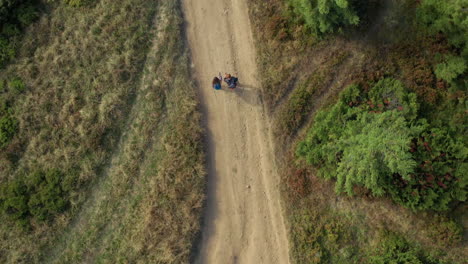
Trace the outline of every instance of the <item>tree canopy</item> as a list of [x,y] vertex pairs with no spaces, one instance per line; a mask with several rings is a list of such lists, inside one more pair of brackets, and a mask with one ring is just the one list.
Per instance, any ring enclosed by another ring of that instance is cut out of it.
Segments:
[[313,125],[304,141],[298,145],[297,155],[316,167],[320,176],[327,178],[336,178],[336,191],[352,194],[354,186],[362,186],[368,189],[376,196],[390,194],[394,200],[414,209],[429,209],[444,210],[452,200],[465,200],[466,195],[467,147],[458,139],[454,138],[443,128],[432,127],[424,118],[418,118],[418,105],[415,94],[407,92],[402,83],[394,79],[387,78],[378,82],[367,92],[360,91],[358,86],[352,85],[343,91],[338,102],[330,108],[318,112]]

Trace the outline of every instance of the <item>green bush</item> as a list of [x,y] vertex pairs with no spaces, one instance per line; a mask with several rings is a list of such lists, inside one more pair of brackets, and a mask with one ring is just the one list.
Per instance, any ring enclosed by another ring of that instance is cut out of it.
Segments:
[[29,186],[30,197],[28,203],[29,210],[32,216],[33,216],[40,220],[46,220],[65,210],[68,204],[67,193],[68,190],[64,190],[61,184],[64,175],[59,170],[50,170],[48,171],[37,171],[30,175]]
[[23,81],[19,78],[15,78],[9,82],[8,85],[8,86],[12,92],[17,93],[17,94],[20,93],[24,92],[24,91],[26,87]]
[[84,6],[90,4],[91,1],[89,0],[63,0],[63,2],[71,6],[77,7]]
[[378,247],[373,253],[371,257],[369,263],[378,264],[424,264],[429,263],[422,255],[418,250],[410,245],[402,238],[394,234],[386,234],[382,240]]
[[2,211],[23,226],[28,223],[31,219],[36,219],[42,221],[50,220],[57,215],[65,211],[69,205],[69,194],[73,187],[66,181],[66,175],[55,169],[45,171],[39,170],[24,177],[20,177],[3,185],[1,189],[0,204]]
[[413,209],[432,209],[440,211],[448,209],[449,203],[455,200],[466,201],[466,192],[468,169],[468,163],[465,161],[468,156],[468,151],[466,145],[462,139],[453,137],[443,128],[429,128],[417,138],[413,139],[410,145],[410,151],[413,157],[419,164],[411,175],[409,179],[404,179],[399,175],[392,175],[392,184],[388,186],[388,191],[394,200],[407,206]]
[[0,196],[0,205],[3,212],[7,214],[13,219],[17,221],[20,226],[24,226],[28,223],[28,219],[30,215],[28,206],[29,196],[28,188],[22,179],[12,181],[2,186]]
[[299,16],[304,22],[307,27],[311,30],[314,35],[318,36],[327,33],[331,33],[342,30],[345,26],[354,26],[358,25],[360,20],[356,10],[356,1],[342,0],[331,1],[325,0],[288,0],[289,5],[292,7],[293,12]]
[[468,31],[467,22],[468,22],[466,14],[467,2],[463,0],[442,1],[436,0],[423,0],[418,9],[418,19],[425,28],[428,28],[431,33],[435,34],[441,32],[446,35],[450,43],[461,51],[460,53],[466,58],[468,55]]
[[466,62],[462,57],[448,56],[445,62],[437,65],[435,71],[437,78],[445,80],[448,82],[450,82],[457,78],[457,77],[465,72],[467,68]]
[[18,128],[17,120],[9,114],[7,114],[3,116],[0,116],[0,149],[1,149],[8,145],[9,143],[16,133]]
[[2,22],[6,21],[14,8],[23,2],[23,0],[0,0],[0,25],[4,24]]
[[[63,3],[73,7],[80,7],[89,5],[93,2],[95,1],[91,0],[59,0]],[[55,2],[58,0],[47,0],[50,2]]]
[[8,40],[7,38],[3,37],[0,34],[0,68],[4,66],[7,62],[14,58],[16,53],[16,50],[13,43]]
[[327,178],[337,178],[336,191],[352,194],[355,186],[365,186],[375,195],[389,194],[395,201],[413,209],[425,209],[446,210],[451,201],[466,200],[467,163],[468,149],[463,142],[443,129],[431,127],[426,120],[418,117],[419,106],[413,93],[408,93],[400,82],[393,79],[383,79],[373,86],[368,93],[363,92],[356,86],[351,86],[343,91],[338,102],[329,109],[319,111],[305,140],[299,144],[296,154],[318,169],[318,175]]
[[35,0],[0,0],[0,68],[4,67],[7,63],[9,61],[15,57],[16,53],[16,48],[18,41],[18,37],[22,30],[38,18],[38,12],[35,6],[36,2]]
[[17,19],[19,23],[22,27],[25,27],[29,25],[33,22],[38,18],[38,12],[36,8],[32,5],[25,5],[23,6],[17,10]]

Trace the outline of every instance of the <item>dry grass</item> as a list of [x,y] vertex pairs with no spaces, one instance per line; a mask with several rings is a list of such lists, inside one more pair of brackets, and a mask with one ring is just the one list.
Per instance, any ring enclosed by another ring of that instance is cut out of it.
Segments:
[[21,55],[0,77],[18,75],[26,82],[28,89],[14,107],[20,122],[20,133],[13,143],[22,146],[19,163],[0,168],[2,180],[37,167],[58,168],[66,172],[73,170],[79,172],[79,186],[72,196],[72,208],[49,224],[35,223],[33,231],[28,233],[10,227],[10,222],[0,221],[0,262],[5,263],[93,263],[97,262],[188,263],[192,244],[199,229],[201,209],[204,198],[205,174],[199,111],[192,82],[189,78],[189,63],[182,35],[182,17],[178,1],[149,1],[135,0],[113,1],[102,0],[90,8],[75,9],[58,5],[27,32]]
[[[443,242],[448,240],[450,235],[446,228],[439,229],[445,217],[432,212],[420,212],[416,213],[395,204],[385,198],[376,199],[368,196],[363,189],[357,197],[340,196],[335,194],[332,182],[315,177],[312,168],[297,161],[294,157],[295,144],[301,140],[313,121],[315,111],[335,102],[339,91],[352,82],[368,85],[367,81],[377,80],[388,75],[395,75],[404,80],[412,80],[396,59],[399,51],[389,51],[388,46],[379,46],[352,38],[337,37],[318,41],[304,34],[303,28],[288,21],[285,7],[277,0],[264,1],[250,0],[252,22],[257,44],[259,70],[263,87],[263,96],[274,122],[279,163],[282,164],[282,193],[288,221],[291,258],[296,263],[365,263],[369,261],[369,253],[381,243],[381,233],[389,231],[401,235],[417,248],[448,263],[461,263],[468,258],[466,248],[466,238],[449,245]],[[466,206],[460,206],[453,212],[446,212],[448,216],[464,226],[466,231]],[[340,63],[334,63],[334,58],[339,58],[340,52],[348,53],[350,57]],[[403,59],[405,65],[414,65]]]
[[[291,143],[299,131],[308,121],[311,115],[322,105],[324,100],[331,95],[331,91],[336,93],[335,89],[329,88],[337,85],[333,83],[338,75],[339,71],[344,67],[349,66],[349,62],[345,61],[349,58],[349,52],[341,50],[326,58],[319,64],[322,66],[312,73],[298,78],[297,84],[287,97],[286,96],[275,112],[275,122],[274,133],[280,145]],[[342,89],[340,87],[336,87],[338,91]]]

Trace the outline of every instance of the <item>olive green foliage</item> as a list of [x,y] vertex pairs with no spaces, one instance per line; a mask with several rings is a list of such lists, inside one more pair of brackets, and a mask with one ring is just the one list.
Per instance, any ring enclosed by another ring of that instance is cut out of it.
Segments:
[[443,1],[433,0],[423,0],[418,9],[418,20],[423,26],[431,34],[443,33],[449,42],[456,50],[456,56],[452,55],[446,56],[445,61],[439,64],[435,68],[435,72],[437,77],[445,80],[451,84],[452,88],[466,88],[464,81],[456,82],[457,77],[463,76],[464,72],[466,72],[468,55],[468,18],[466,11],[468,8],[468,2],[464,0]]
[[406,264],[424,264],[435,263],[428,260],[420,251],[420,250],[410,245],[409,243],[399,236],[395,235],[396,234],[386,233],[382,239],[381,242],[370,258],[370,263],[377,264],[399,264],[397,263]]
[[451,201],[456,200],[464,201],[466,198],[466,190],[468,170],[468,164],[466,160],[468,153],[467,147],[462,138],[453,136],[444,128],[432,128],[428,129],[417,138],[412,140],[410,151],[413,157],[419,164],[411,175],[409,180],[403,178],[398,175],[393,175],[393,183],[387,187],[394,200],[414,209],[424,209],[428,208],[441,211],[448,209],[448,205]]
[[[30,219],[35,219],[43,221],[48,220],[52,218],[66,209],[69,203],[69,192],[73,188],[70,180],[64,181],[65,177],[63,173],[57,170],[54,169],[45,171],[39,170],[25,176],[6,183],[1,186],[0,206],[3,212],[8,215],[20,225],[27,226]],[[72,179],[70,176],[68,179]]]
[[14,136],[15,135],[18,128],[17,122],[16,119],[9,114],[6,114],[0,117],[0,149],[6,146]]
[[14,57],[16,53],[15,48],[12,42],[11,42],[6,38],[0,36],[0,67],[2,66],[8,61]]
[[[81,7],[89,5],[93,2],[96,2],[92,0],[59,0],[58,2],[61,2],[67,5],[74,7]],[[47,0],[50,2],[56,2],[58,1],[56,0]]]
[[292,212],[290,220],[292,225],[291,236],[291,242],[294,246],[291,255],[296,259],[296,263],[359,263],[357,248],[352,243],[355,229],[350,222],[344,215],[336,215],[325,210],[298,210]]
[[19,78],[15,78],[9,82],[8,85],[9,89],[15,93],[20,93],[24,91],[26,87],[25,86],[24,82]]
[[[12,109],[8,106],[7,102],[0,97],[0,149],[1,149],[8,145],[8,144],[17,132],[18,126],[17,120],[14,118]],[[0,88],[0,94],[1,92],[2,88],[1,90]],[[0,83],[2,83],[1,80]]]
[[452,56],[448,56],[445,62],[437,65],[435,71],[436,76],[441,79],[451,82],[466,71],[467,66],[466,64],[466,60],[461,57]]
[[20,4],[21,4],[22,0],[0,0],[0,22],[2,22],[3,23],[7,18],[12,9],[16,6]]
[[88,0],[64,0],[63,2],[71,6],[77,7],[86,5],[90,3],[92,1]]
[[345,27],[358,25],[360,20],[356,10],[354,1],[344,0],[328,1],[330,0],[289,0],[289,3],[292,8],[293,12],[297,14],[304,22],[307,27],[311,30],[314,35],[318,35],[340,31]]
[[8,82],[8,83],[0,79],[0,149],[6,147],[11,141],[14,137],[18,130],[18,122],[16,118],[12,106],[14,100],[15,102],[16,97],[26,89],[24,82],[19,78],[15,78]]
[[298,145],[297,154],[318,169],[318,175],[327,178],[336,178],[336,191],[352,194],[354,186],[364,186],[377,196],[388,194],[396,201],[412,209],[425,209],[446,210],[451,201],[466,200],[466,176],[468,172],[466,159],[468,150],[461,140],[451,135],[446,129],[433,127],[424,119],[418,117],[418,105],[415,94],[407,92],[400,81],[392,79],[383,79],[373,86],[369,92],[360,91],[359,87],[352,85],[343,91],[338,102],[329,109],[319,111],[306,139]]
[[20,40],[21,31],[35,20],[38,16],[38,12],[35,6],[35,0],[0,0],[0,68],[4,67],[6,63],[15,57],[16,53],[16,49]]
[[428,28],[431,33],[437,33],[441,32],[445,34],[452,45],[461,50],[461,54],[466,57],[468,54],[468,18],[466,12],[468,6],[468,2],[464,0],[438,1],[440,0],[423,0],[418,9],[418,19],[424,26]]

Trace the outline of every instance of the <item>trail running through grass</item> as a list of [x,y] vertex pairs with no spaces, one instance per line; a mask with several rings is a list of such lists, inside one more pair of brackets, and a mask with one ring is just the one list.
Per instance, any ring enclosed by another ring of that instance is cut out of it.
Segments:
[[[275,165],[268,122],[260,97],[260,89],[256,74],[255,50],[249,20],[246,0],[186,0],[184,5],[189,43],[206,119],[208,146],[208,186],[207,207],[205,212],[203,233],[195,263],[289,263],[287,236],[282,214],[278,184],[279,178]],[[241,84],[238,89],[231,91],[224,85],[222,90],[215,93],[211,86],[211,79],[221,71],[222,75],[227,72],[238,76]]]

